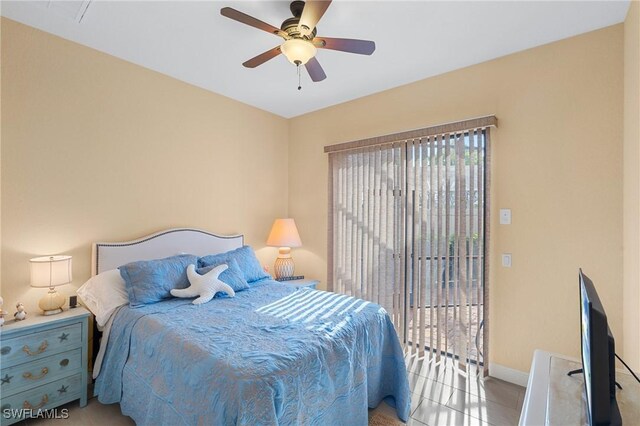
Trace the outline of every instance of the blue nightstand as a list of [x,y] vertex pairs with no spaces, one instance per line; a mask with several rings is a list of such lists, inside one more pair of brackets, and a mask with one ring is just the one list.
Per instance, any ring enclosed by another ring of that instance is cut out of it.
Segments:
[[[0,404],[3,414],[0,423],[4,426],[20,420],[32,410],[34,415],[40,409],[51,409],[79,398],[81,408],[87,404],[88,362],[88,323],[89,311],[80,307],[56,315],[46,316],[31,314],[25,321],[8,321],[0,330],[0,365],[0,377],[2,378]],[[16,410],[14,416],[9,415],[5,417],[5,410]]]
[[282,281],[283,284],[289,285],[298,289],[307,287],[309,288],[316,289],[318,284],[321,282],[319,280],[307,279],[299,279],[301,280]]

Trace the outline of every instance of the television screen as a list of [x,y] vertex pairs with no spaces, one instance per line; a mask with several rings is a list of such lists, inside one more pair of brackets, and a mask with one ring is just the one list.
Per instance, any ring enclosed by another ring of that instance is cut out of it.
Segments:
[[581,354],[584,377],[585,391],[587,410],[587,418],[589,425],[621,425],[621,419],[615,396],[615,342],[607,323],[606,314],[592,281],[580,269],[579,276],[580,293],[581,341]]
[[591,386],[587,385],[592,382],[590,361],[591,357],[590,348],[590,333],[589,320],[590,316],[589,312],[591,307],[587,293],[583,285],[581,285],[581,326],[582,334],[581,338],[582,344],[582,360],[586,397],[587,407],[589,407],[592,400],[591,390]]

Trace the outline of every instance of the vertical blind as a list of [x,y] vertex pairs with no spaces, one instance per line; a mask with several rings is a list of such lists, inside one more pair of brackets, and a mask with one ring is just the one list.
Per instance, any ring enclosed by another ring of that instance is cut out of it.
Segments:
[[388,312],[408,352],[437,359],[449,354],[464,369],[470,361],[482,366],[486,351],[486,325],[482,327],[487,306],[485,248],[488,230],[486,225],[487,189],[487,156],[489,140],[489,127],[479,127],[452,132],[329,152],[329,289],[378,303]]

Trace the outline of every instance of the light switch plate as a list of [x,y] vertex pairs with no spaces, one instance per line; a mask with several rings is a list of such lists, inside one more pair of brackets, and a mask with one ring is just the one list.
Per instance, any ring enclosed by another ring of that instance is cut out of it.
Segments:
[[512,258],[511,253],[506,253],[502,254],[502,266],[505,267],[510,268],[512,265]]
[[510,225],[511,223],[511,210],[509,209],[500,209],[500,224],[505,225]]

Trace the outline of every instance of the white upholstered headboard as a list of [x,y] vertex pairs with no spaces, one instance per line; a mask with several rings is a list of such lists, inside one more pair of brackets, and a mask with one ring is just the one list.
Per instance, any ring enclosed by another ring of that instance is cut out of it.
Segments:
[[220,236],[202,230],[181,228],[162,231],[133,241],[95,243],[93,247],[92,260],[92,275],[116,268],[130,262],[141,260],[148,260],[162,258],[184,253],[200,256],[225,252],[242,246],[244,241],[243,235],[227,236]]

